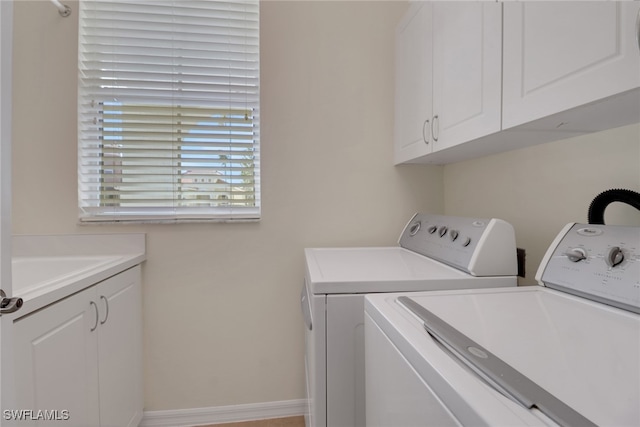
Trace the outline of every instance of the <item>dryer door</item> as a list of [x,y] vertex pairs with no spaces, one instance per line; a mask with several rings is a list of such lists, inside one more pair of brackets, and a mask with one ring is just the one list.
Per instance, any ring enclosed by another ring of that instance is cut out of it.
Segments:
[[312,329],[312,323],[311,303],[309,299],[309,295],[307,282],[305,278],[305,280],[302,288],[301,297],[301,308],[306,329],[310,332]]
[[[301,308],[305,327],[304,331],[305,337],[305,359],[306,393],[308,406],[305,411],[305,426],[310,427],[326,427],[325,420],[325,374],[324,341],[323,314],[324,296],[314,296],[310,294],[308,282],[305,278],[301,293]],[[314,314],[314,305],[316,309]]]

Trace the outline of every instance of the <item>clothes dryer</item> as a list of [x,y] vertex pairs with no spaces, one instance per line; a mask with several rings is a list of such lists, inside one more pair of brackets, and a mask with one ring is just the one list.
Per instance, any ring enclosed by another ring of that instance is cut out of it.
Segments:
[[364,295],[372,293],[379,293],[491,287],[516,287],[517,264],[514,229],[508,222],[497,219],[468,218],[423,214],[416,214],[408,223],[401,234],[398,246],[389,247],[341,248],[305,248],[306,272],[301,301],[305,322],[307,396],[309,405],[306,415],[306,426],[323,427],[365,426]]

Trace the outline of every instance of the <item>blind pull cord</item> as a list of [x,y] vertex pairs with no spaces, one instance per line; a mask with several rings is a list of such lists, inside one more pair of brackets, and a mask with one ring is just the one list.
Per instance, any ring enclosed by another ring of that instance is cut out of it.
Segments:
[[72,11],[70,7],[61,3],[59,0],[51,0],[51,1],[55,6],[58,10],[59,14],[63,17],[67,17],[71,15],[71,11]]

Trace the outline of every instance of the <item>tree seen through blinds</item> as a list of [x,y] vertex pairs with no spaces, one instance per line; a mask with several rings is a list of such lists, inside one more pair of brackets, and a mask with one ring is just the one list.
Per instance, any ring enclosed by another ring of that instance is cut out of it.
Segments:
[[110,1],[85,0],[80,6],[79,93],[79,199],[81,221],[247,219],[258,218],[260,205],[259,154],[259,80],[258,1]]

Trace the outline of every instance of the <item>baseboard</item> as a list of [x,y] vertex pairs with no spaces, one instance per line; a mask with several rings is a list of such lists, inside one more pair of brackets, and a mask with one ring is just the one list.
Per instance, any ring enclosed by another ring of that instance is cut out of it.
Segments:
[[306,398],[297,400],[281,401],[213,407],[172,410],[152,411],[145,411],[140,427],[185,427],[224,423],[296,416],[304,415],[307,403]]

